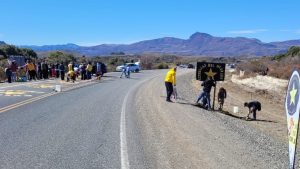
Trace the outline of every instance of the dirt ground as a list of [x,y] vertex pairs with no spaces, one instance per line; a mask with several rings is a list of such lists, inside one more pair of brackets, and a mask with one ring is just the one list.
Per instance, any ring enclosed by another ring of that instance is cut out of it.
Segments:
[[[200,82],[195,80],[195,69],[179,69],[177,73],[177,82],[178,100],[172,99],[175,103],[166,102],[166,90],[163,82],[165,74],[148,81],[140,87],[136,94],[134,108],[128,115],[130,120],[132,118],[136,119],[127,123],[138,133],[142,133],[138,143],[144,148],[145,160],[149,168],[160,168],[167,169],[176,168],[180,169],[185,168],[214,169],[218,168],[223,169],[242,169],[264,168],[281,169],[288,166],[287,142],[283,141],[286,136],[285,115],[279,108],[274,107],[281,104],[267,100],[268,95],[256,94],[255,89],[253,89],[233,83],[227,76],[225,83],[218,83],[218,88],[222,86],[226,88],[228,93],[224,109],[233,115],[231,116],[225,115],[216,111],[207,111],[196,106],[194,104],[198,94],[202,89]],[[245,117],[248,111],[242,107],[244,101],[248,101],[255,99],[262,102],[262,111],[257,113],[258,121],[249,121],[241,120],[240,117]],[[232,105],[239,106],[241,111],[236,114],[232,113]],[[129,139],[129,144],[131,144],[133,139]],[[131,164],[131,166],[138,166],[138,164]]]
[[[268,134],[276,139],[281,141],[286,144],[287,140],[287,130],[286,115],[284,106],[286,87],[288,81],[269,77],[256,77],[252,78],[242,79],[233,73],[227,71],[225,81],[217,83],[216,92],[216,97],[217,97],[217,93],[220,87],[224,87],[227,92],[227,98],[225,99],[224,110],[237,118],[247,116],[249,110],[243,106],[244,102],[248,102],[254,100],[256,100],[262,103],[262,110],[257,112],[257,121],[246,121],[251,125],[260,130]],[[199,81],[193,79],[192,82],[193,86],[199,91],[202,89]],[[238,106],[240,112],[236,113],[233,113],[233,106]],[[215,109],[219,108],[218,107],[217,98],[216,100],[215,105]]]

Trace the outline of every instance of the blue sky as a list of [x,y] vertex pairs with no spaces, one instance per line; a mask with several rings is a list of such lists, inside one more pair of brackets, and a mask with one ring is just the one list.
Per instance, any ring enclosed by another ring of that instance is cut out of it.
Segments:
[[214,36],[231,37],[236,37],[240,36],[253,38],[257,38],[265,42],[289,40],[294,39],[300,39],[300,14],[299,12],[300,0],[0,0],[1,4],[0,25],[0,39],[8,43],[16,45],[34,45],[57,44],[74,43],[87,46],[106,43],[123,44],[127,44],[143,40],[164,37],[176,37],[186,39],[192,34],[196,32],[203,32],[208,33]]

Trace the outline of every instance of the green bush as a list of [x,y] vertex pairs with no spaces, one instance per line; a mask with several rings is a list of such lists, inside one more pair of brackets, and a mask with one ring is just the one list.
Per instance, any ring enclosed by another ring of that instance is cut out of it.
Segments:
[[291,47],[290,47],[288,51],[284,54],[280,54],[276,55],[271,59],[275,60],[280,60],[284,58],[293,57],[297,56],[300,57],[300,47],[298,46],[293,46]]
[[294,46],[290,47],[287,53],[287,56],[291,56],[292,57],[296,56],[300,56],[300,47],[298,46]]

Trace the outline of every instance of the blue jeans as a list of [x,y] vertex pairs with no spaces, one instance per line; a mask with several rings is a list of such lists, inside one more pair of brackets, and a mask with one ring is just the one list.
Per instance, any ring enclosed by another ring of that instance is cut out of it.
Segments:
[[16,77],[16,72],[12,72],[11,80],[14,82],[17,80]]
[[210,99],[210,94],[206,92],[202,91],[199,96],[197,100],[197,103],[201,100],[205,99],[206,101],[207,106],[208,104],[208,108],[211,108]]

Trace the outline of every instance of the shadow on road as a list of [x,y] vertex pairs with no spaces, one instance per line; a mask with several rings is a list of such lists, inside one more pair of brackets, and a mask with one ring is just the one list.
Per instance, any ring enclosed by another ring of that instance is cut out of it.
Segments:
[[226,115],[227,115],[231,117],[247,121],[253,121],[268,122],[273,123],[277,123],[279,122],[269,120],[259,119],[254,120],[252,119],[248,119],[245,117],[238,116],[230,113],[227,111],[215,111]]
[[[213,112],[217,112],[231,117],[242,120],[247,121],[255,121],[266,122],[273,123],[277,123],[279,122],[269,120],[259,119],[254,120],[252,119],[247,119],[247,118],[243,116],[239,116],[229,113],[231,112],[225,111],[220,111],[216,110]],[[207,110],[202,106],[200,105],[202,104],[198,104],[186,102],[177,102],[179,104],[186,105],[190,105],[200,108]]]

